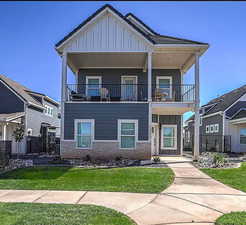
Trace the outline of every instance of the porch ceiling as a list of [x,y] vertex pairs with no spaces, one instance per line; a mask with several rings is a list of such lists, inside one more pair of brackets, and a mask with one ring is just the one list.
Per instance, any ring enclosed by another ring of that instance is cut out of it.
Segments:
[[[78,71],[81,68],[139,68],[146,69],[147,65],[147,52],[72,52],[68,54],[68,64],[74,72]],[[161,68],[166,69],[180,69],[185,73],[194,63],[194,53],[199,50],[196,48],[188,48],[176,49],[160,48],[153,51],[152,64],[152,68],[155,69]]]
[[80,68],[112,68],[110,67],[119,68],[142,68],[145,63],[146,57],[146,53],[72,53],[68,54],[68,64],[76,71]]
[[194,104],[192,103],[181,103],[175,102],[171,103],[171,102],[169,103],[152,103],[152,112],[153,114],[164,115],[182,115],[186,112],[191,111],[193,111],[194,107]]

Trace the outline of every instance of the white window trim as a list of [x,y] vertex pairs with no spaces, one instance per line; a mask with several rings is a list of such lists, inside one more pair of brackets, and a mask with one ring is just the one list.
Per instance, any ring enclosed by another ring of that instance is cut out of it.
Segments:
[[209,127],[210,133],[214,133],[215,129],[214,128],[214,124],[213,124],[209,126],[210,128]]
[[[75,119],[74,122],[74,139],[76,147],[76,149],[88,149],[92,149],[93,144],[95,137],[94,138],[95,132],[95,120],[93,119]],[[89,148],[88,147],[84,148],[80,147],[77,146],[77,132],[78,126],[76,125],[80,122],[91,122],[92,124],[92,130],[91,145]]]
[[[119,149],[126,150],[132,150],[136,149],[136,144],[138,141],[138,120],[132,120],[118,119],[118,135]],[[134,148],[121,148],[121,123],[135,123],[135,144]]]
[[100,76],[86,76],[86,96],[88,96],[88,80],[91,79],[99,79],[99,92],[100,94],[100,90],[102,87],[102,77]]
[[[123,85],[123,82],[124,78],[136,78],[136,96],[135,96],[137,100],[138,98],[138,85],[137,87],[138,81],[138,76],[128,75],[123,75],[125,76],[121,76],[121,85]],[[123,88],[121,88],[121,99],[123,96]]]
[[[177,141],[178,143],[177,136],[177,125],[170,125],[162,124],[161,129],[161,149],[166,150],[177,150]],[[167,127],[170,128],[168,127],[174,128],[174,129],[175,137],[174,135],[175,140],[174,147],[164,147],[163,138],[163,127]]]
[[169,79],[170,81],[170,98],[172,98],[172,77],[170,76],[157,76],[156,79],[156,88],[159,88],[159,80],[162,79]]
[[[54,108],[48,105],[44,105],[45,110],[44,111],[45,115],[52,117],[54,116]],[[48,110],[49,109],[51,113],[52,110],[52,114],[50,113],[49,115]],[[46,112],[45,113],[45,111],[46,111]]]
[[208,125],[206,125],[206,133],[209,134],[210,132],[210,126]]
[[246,144],[241,143],[241,129],[246,129],[244,128],[240,128],[239,131],[239,144],[245,146]]
[[219,124],[215,124],[214,127],[214,133],[218,133],[219,131]]

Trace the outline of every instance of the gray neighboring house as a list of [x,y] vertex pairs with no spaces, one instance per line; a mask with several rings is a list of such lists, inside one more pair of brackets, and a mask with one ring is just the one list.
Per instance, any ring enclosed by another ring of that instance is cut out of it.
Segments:
[[49,135],[52,135],[58,137],[60,136],[60,120],[59,103],[47,96],[43,94],[35,92],[12,80],[4,75],[0,75],[0,140],[12,140],[12,153],[16,153],[17,149],[16,144],[13,137],[13,132],[19,124],[23,124],[25,129],[25,136],[21,144],[21,148],[19,153],[26,154],[26,136],[32,136],[37,137],[41,136],[45,138]]
[[[213,150],[227,152],[225,151],[240,152],[246,152],[246,85],[243,86],[221,96],[212,100],[205,105],[201,106],[200,111],[201,116],[200,125],[200,131],[201,139],[200,137],[201,148],[204,149],[206,148],[206,141],[211,144],[213,144],[212,148],[216,148]],[[192,138],[194,135],[194,115],[186,121],[186,125],[184,128],[184,139],[185,145],[192,145]]]
[[[182,155],[182,115],[186,112],[198,109],[199,101],[199,58],[209,48],[208,44],[179,38],[161,35],[154,31],[134,15],[130,13],[124,16],[110,5],[105,5],[87,19],[55,45],[56,51],[62,57],[61,114],[61,158],[82,158],[88,155],[94,158],[112,158],[121,157],[135,159],[148,159],[155,155]],[[195,64],[195,84],[184,84],[182,76]],[[67,84],[67,66],[74,72],[75,84]]]

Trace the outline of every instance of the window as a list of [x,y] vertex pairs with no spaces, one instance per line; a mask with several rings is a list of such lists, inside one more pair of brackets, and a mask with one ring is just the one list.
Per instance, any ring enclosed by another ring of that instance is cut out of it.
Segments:
[[101,81],[101,77],[99,76],[87,76],[86,79],[86,95],[89,96],[100,96]]
[[161,148],[164,149],[176,149],[177,147],[177,125],[162,125],[162,129],[161,134],[162,132]]
[[136,120],[119,120],[118,123],[118,138],[120,142],[120,148],[125,149],[135,149],[136,147],[136,142],[138,135],[138,121]]
[[215,124],[214,127],[214,132],[217,133],[219,132],[219,124]]
[[206,128],[206,133],[209,133],[210,129],[209,125],[207,125]]
[[246,144],[246,128],[241,128],[240,131],[240,144]]
[[92,142],[94,139],[94,120],[90,119],[86,119],[84,120],[75,120],[75,131],[76,147],[79,148],[89,149],[92,148]]
[[210,125],[210,133],[214,133],[214,125]]
[[130,101],[137,100],[137,76],[122,76],[121,79],[121,96],[123,100]]
[[45,108],[44,112],[45,114],[46,115],[53,117],[53,108],[47,105],[44,106]]
[[172,87],[171,89],[172,81],[172,77],[164,76],[157,76],[156,84],[156,88],[160,89],[160,90],[162,93],[166,93],[166,97],[171,98],[172,98]]

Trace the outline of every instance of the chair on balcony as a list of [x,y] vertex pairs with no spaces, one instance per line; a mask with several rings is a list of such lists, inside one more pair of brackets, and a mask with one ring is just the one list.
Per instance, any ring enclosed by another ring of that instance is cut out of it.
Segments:
[[75,101],[87,101],[88,99],[86,95],[80,93],[74,92],[76,91],[71,91],[70,96],[70,100]]
[[110,100],[109,93],[108,89],[106,88],[100,88],[100,93],[101,101],[109,101]]
[[155,101],[162,101],[166,102],[171,101],[169,102],[175,101],[176,97],[175,99],[176,93],[174,89],[172,92],[172,93],[171,97],[170,97],[168,92],[162,89],[158,88],[156,88],[155,93]]
[[166,101],[166,99],[168,95],[168,93],[159,88],[156,88],[155,91],[155,101]]

